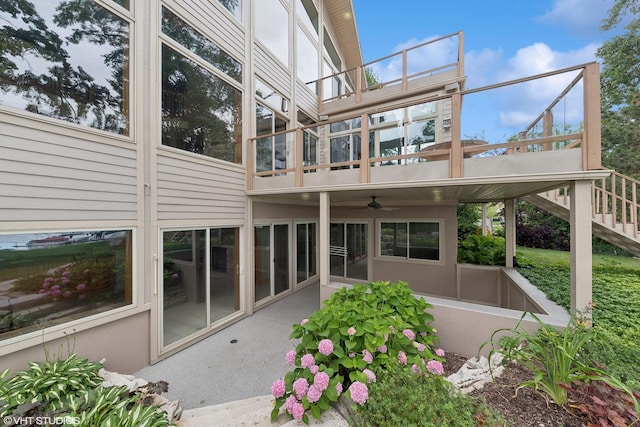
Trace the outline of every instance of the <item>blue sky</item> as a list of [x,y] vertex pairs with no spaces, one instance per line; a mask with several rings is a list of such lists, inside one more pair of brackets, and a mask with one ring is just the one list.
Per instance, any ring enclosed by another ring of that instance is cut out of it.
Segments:
[[[601,32],[598,27],[614,0],[490,0],[485,2],[470,0],[431,1],[425,0],[397,0],[393,2],[378,0],[353,0],[357,25],[365,63],[434,38],[464,30],[465,69],[468,89],[594,61],[596,49],[614,34]],[[463,127],[463,138],[466,130],[476,136],[481,133],[491,142],[496,142],[523,127],[545,107],[570,80],[571,75],[552,83],[535,86],[517,94],[502,93],[477,102],[470,99],[466,106],[467,112],[495,109],[491,116],[479,124]],[[576,104],[563,106],[562,117],[556,114],[556,122],[569,122],[580,114]],[[477,113],[473,121],[479,121]]]

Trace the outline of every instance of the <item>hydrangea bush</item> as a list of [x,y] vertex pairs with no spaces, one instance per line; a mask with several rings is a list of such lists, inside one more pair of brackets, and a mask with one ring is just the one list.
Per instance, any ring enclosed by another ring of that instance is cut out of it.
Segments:
[[323,307],[293,327],[291,338],[299,342],[295,349],[288,352],[285,356],[286,363],[294,367],[285,376],[272,384],[272,394],[277,399],[270,418],[275,419],[283,406],[289,415],[308,424],[308,411],[315,418],[319,419],[323,411],[338,400],[343,391],[357,404],[364,405],[368,398],[367,384],[374,383],[379,375],[384,375],[384,368],[390,364],[408,366],[414,373],[442,375],[443,371],[442,363],[444,352],[433,347],[438,340],[435,329],[430,325],[434,318],[427,310],[433,308],[423,299],[415,298],[405,282],[373,282],[367,285],[355,285],[351,288],[342,288],[325,301]]

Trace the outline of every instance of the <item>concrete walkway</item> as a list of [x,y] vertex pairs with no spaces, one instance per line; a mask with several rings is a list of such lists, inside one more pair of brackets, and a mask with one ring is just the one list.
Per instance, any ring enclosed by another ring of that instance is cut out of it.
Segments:
[[284,354],[296,345],[289,337],[294,323],[298,323],[319,308],[319,284],[314,284],[258,311],[253,315],[242,320],[204,340],[154,365],[133,373],[135,377],[154,382],[163,380],[169,383],[169,392],[164,396],[171,400],[180,400],[183,408],[187,410],[270,394],[272,382],[281,377],[289,370],[284,360]]

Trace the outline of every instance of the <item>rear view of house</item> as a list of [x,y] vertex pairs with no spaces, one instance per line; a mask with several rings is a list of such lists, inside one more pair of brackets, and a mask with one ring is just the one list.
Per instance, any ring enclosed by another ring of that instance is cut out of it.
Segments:
[[[599,74],[597,64],[588,64],[482,88],[466,88],[463,32],[455,32],[371,64],[363,64],[352,3],[344,0],[161,0],[51,0],[0,6],[3,68],[0,89],[0,366],[21,369],[27,361],[43,359],[42,345],[52,350],[68,344],[85,357],[106,360],[109,368],[128,373],[169,356],[305,286],[320,282],[321,299],[348,283],[405,279],[416,293],[431,297],[444,347],[461,352],[472,353],[494,328],[511,324],[521,310],[547,311],[517,283],[510,269],[515,252],[514,199],[566,187],[571,199],[573,308],[583,307],[591,298],[591,181],[609,175],[600,166]],[[539,117],[517,137],[496,143],[462,136],[463,106],[495,90],[541,85],[558,78],[565,82],[561,91],[550,96]],[[457,204],[497,202],[505,203],[506,269],[457,264]],[[561,134],[553,133],[553,114],[559,101],[569,96],[578,99],[581,127]],[[418,71],[411,68],[412,59],[439,43],[449,46],[447,58]],[[391,60],[400,65],[398,75],[382,82],[367,74]]]

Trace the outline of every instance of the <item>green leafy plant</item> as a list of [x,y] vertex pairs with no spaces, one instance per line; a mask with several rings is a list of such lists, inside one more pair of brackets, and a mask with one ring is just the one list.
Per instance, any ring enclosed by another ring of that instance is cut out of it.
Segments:
[[[580,382],[601,381],[626,393],[634,403],[636,413],[640,407],[631,390],[620,381],[609,375],[601,369],[587,364],[580,354],[584,344],[594,337],[587,312],[571,318],[567,326],[561,331],[554,327],[543,323],[534,313],[524,313],[517,325],[513,328],[502,328],[493,333],[490,340],[482,345],[480,350],[489,344],[492,348],[489,356],[496,352],[504,354],[504,360],[513,360],[531,371],[534,377],[520,384],[519,388],[528,387],[542,392],[559,406],[567,405],[568,401],[568,392],[572,382]],[[537,322],[539,329],[533,334],[527,331],[521,323],[529,315]],[[503,337],[495,340],[498,335]]]
[[380,427],[393,426],[439,427],[460,426],[500,426],[504,424],[496,413],[488,408],[485,403],[474,399],[453,388],[451,384],[434,375],[417,375],[406,368],[390,365],[380,379],[369,387],[369,398],[364,406],[355,406],[353,423],[358,426]]
[[307,410],[314,418],[319,418],[324,410],[328,409],[331,402],[336,402],[343,390],[355,403],[364,404],[367,398],[367,385],[377,380],[375,372],[383,372],[386,366],[399,364],[411,366],[413,370],[442,374],[442,350],[435,350],[434,345],[437,341],[437,331],[430,326],[433,316],[426,311],[432,307],[422,299],[415,298],[406,283],[373,282],[367,285],[355,285],[351,288],[342,288],[327,300],[322,308],[294,327],[291,338],[299,340],[299,344],[285,356],[286,362],[296,367],[272,385],[272,392],[277,401],[271,415],[273,420],[277,417],[282,406],[293,417],[308,422]]
[[158,411],[157,407],[140,404],[140,393],[130,393],[125,385],[120,387],[101,387],[83,392],[80,396],[75,396],[70,399],[68,405],[69,411],[62,416],[72,417],[78,420],[77,424],[84,426],[107,426],[130,427],[163,427],[172,425],[164,413]]
[[74,352],[62,360],[29,363],[30,369],[18,372],[10,379],[6,380],[10,370],[5,370],[0,376],[0,416],[9,416],[21,405],[33,402],[39,402],[42,407],[55,411],[61,410],[67,403],[68,399],[96,387],[102,382],[102,378],[97,374],[102,364],[78,357]]
[[505,238],[489,236],[485,236],[474,234],[468,236],[459,243],[458,256],[458,262],[463,263],[467,263],[479,265],[505,265]]

